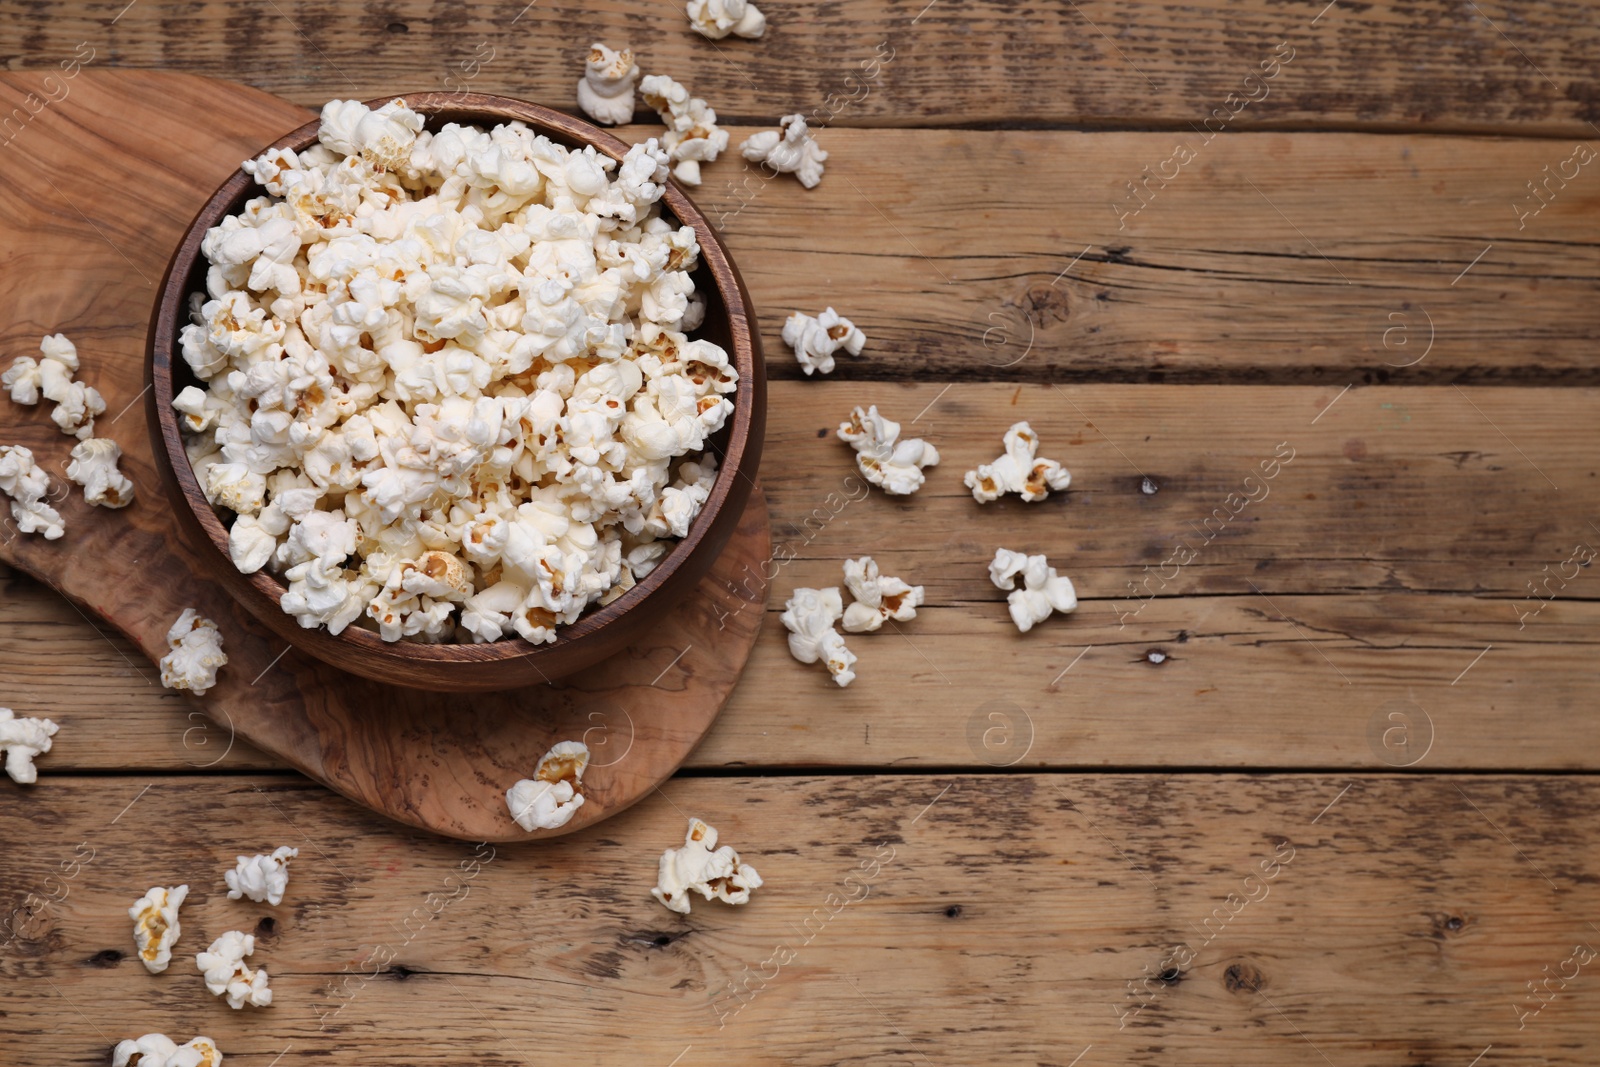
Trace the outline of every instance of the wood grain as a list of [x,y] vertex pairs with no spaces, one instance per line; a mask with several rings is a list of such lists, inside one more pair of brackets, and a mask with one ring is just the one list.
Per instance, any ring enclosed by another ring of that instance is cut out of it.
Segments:
[[[1593,768],[1600,735],[1587,707],[1596,614],[1592,568],[1563,567],[1578,545],[1600,546],[1593,392],[1579,389],[1307,388],[1106,386],[1070,388],[969,383],[952,386],[810,382],[775,384],[766,474],[774,523],[774,561],[744,577],[773,576],[773,612],[797,585],[839,585],[841,560],[870,552],[889,571],[926,586],[929,607],[903,629],[848,639],[861,660],[859,680],[844,692],[788,656],[781,627],[769,619],[743,683],[692,766],[951,766],[1012,758],[1017,751],[983,746],[991,701],[1009,702],[1020,733],[1028,715],[1037,738],[1022,766],[1380,766],[1396,754],[1374,745],[1368,727],[1394,700],[1417,705],[1431,718],[1437,741],[1419,768]],[[116,649],[66,605],[17,590],[0,601],[0,625],[32,634],[28,644],[0,645],[0,672],[15,680],[11,701],[70,723],[49,759],[56,768],[193,768],[216,757],[206,733],[189,734],[186,707],[141,683]],[[937,444],[945,458],[921,493],[902,501],[866,489],[830,429],[852,404],[876,403]],[[1025,417],[1075,477],[1069,493],[1041,504],[976,505],[959,482],[962,472],[996,454],[1002,429]],[[1075,582],[1083,605],[1025,636],[1013,630],[985,566],[998,546],[1044,552]],[[1287,441],[1295,456],[1271,481],[1243,483]],[[1230,493],[1260,494],[1224,525]],[[1173,712],[1161,731],[1148,726],[1152,706]],[[1186,567],[1166,563],[1181,546],[1198,553]],[[70,685],[60,680],[59,663],[80,664]],[[1169,657],[1157,666],[1144,656],[1153,647]]]
[[[50,68],[85,42],[98,65],[171,69],[241,81],[313,107],[333,97],[363,99],[393,91],[466,89],[512,95],[572,110],[583,56],[592,39],[636,49],[647,73],[664,72],[686,82],[729,120],[772,122],[779,114],[814,110],[837,125],[898,126],[1043,123],[1188,127],[1231,105],[1228,94],[1257,98],[1232,120],[1238,126],[1285,125],[1521,132],[1588,137],[1600,112],[1592,62],[1600,41],[1586,5],[1560,0],[1510,7],[1501,3],[1460,5],[1434,0],[1399,7],[1317,2],[1277,4],[1262,0],[1197,5],[1176,0],[1130,7],[1102,0],[1017,6],[1000,0],[929,4],[924,0],[773,4],[763,40],[707,42],[689,30],[682,3],[560,0],[445,6],[405,0],[339,5],[313,0],[290,0],[242,9],[145,0],[123,13],[120,4],[64,3],[43,7],[21,0],[0,3],[0,23],[11,28],[4,58],[8,65]],[[1244,82],[1283,42],[1294,59],[1271,80]],[[893,55],[886,66],[861,68],[873,55]]]
[[[832,130],[821,138],[831,153],[824,183],[812,192],[734,165],[710,167],[696,200],[723,226],[759,306],[773,377],[802,377],[778,336],[787,313],[834,305],[870,338],[861,360],[841,359],[839,379],[1305,383],[1494,382],[1600,385],[1600,367],[1593,355],[1600,314],[1590,297],[1600,279],[1600,178],[1570,161],[1573,143],[1442,137],[1259,133],[1216,136],[1121,132]],[[1527,189],[1565,163],[1576,179],[1539,188],[1545,207]],[[1167,163],[1181,144],[1196,154],[1182,169]]]
[[[0,1037],[17,1063],[101,1064],[112,1041],[151,1030],[212,1035],[233,1062],[257,1066],[327,1055],[342,1065],[439,1061],[499,1065],[538,1063],[555,1044],[594,1064],[718,1062],[799,1066],[846,1063],[1072,1063],[1156,1064],[1263,1065],[1289,1062],[1462,1064],[1494,1045],[1485,1062],[1589,1065],[1600,998],[1590,963],[1533,1016],[1527,984],[1565,970],[1575,944],[1595,946],[1597,787],[1589,777],[973,775],[679,781],[601,829],[538,846],[479,848],[406,833],[307,783],[252,777],[45,779],[34,789],[0,788],[0,902],[23,933],[0,951],[6,994]],[[660,850],[681,841],[685,812],[707,818],[767,881],[745,908],[699,903],[681,918],[649,898]],[[260,935],[252,962],[270,972],[274,1006],[235,1013],[205,993],[189,955],[229,928]],[[134,962],[126,907],[148,884],[190,884],[177,956],[168,973],[150,977]],[[226,901],[220,880],[235,856],[283,844],[300,848],[281,907]]]
[[[1522,632],[1504,604],[1463,597],[1392,595],[1168,598],[1154,601],[1123,628],[1104,603],[1091,602],[1027,635],[1016,634],[997,595],[990,602],[924,609],[913,623],[847,642],[860,658],[857,681],[840,692],[820,669],[793,662],[777,617],[768,618],[743,681],[688,766],[695,769],[785,767],[855,769],[980,766],[1102,768],[1244,768],[1595,769],[1600,729],[1592,714],[1593,660],[1600,608],[1591,602],[1557,603]],[[237,749],[219,762],[229,734],[196,722],[178,697],[144,685],[100,637],[70,617],[33,631],[55,654],[29,665],[26,644],[1,656],[11,706],[61,723],[53,751],[39,762],[43,776],[97,770],[239,769],[271,765],[253,750]],[[81,681],[64,682],[55,663],[72,661]],[[790,587],[779,579],[771,616]]]

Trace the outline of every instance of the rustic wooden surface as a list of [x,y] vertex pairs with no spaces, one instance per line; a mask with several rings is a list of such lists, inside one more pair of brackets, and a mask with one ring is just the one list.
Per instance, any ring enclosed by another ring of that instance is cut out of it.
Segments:
[[[852,638],[862,678],[845,692],[788,658],[772,618],[724,715],[678,779],[602,828],[539,847],[503,849],[464,883],[472,848],[396,828],[300,779],[158,690],[134,647],[23,577],[0,573],[0,668],[6,703],[65,723],[36,787],[0,789],[0,903],[19,908],[0,956],[0,1033],[20,1063],[103,1063],[111,1041],[152,1029],[217,1036],[234,1063],[541,1062],[555,1049],[598,1063],[821,1063],[1590,1064],[1596,1044],[1593,905],[1595,572],[1550,579],[1578,545],[1596,545],[1596,180],[1588,165],[1534,216],[1527,184],[1595,141],[1594,19],[1584,4],[1271,4],[770,4],[767,40],[708,43],[685,32],[674,4],[176,6],[0,3],[3,65],[43,71],[81,46],[95,53],[72,93],[163,94],[177,82],[95,82],[94,67],[177,69],[241,80],[305,105],[411,88],[482,89],[565,107],[588,40],[631,44],[745,128],[797,109],[827,117],[828,178],[813,192],[719,161],[695,197],[723,225],[761,313],[775,383],[765,471],[778,547],[795,551],[773,588],[838,581],[839,560],[867,551],[928,589],[930,606],[903,631]],[[0,250],[32,267],[0,322],[0,360],[107,300],[135,322],[148,301],[137,271],[163,258],[167,208],[54,203],[58,228],[101,244],[88,292],[50,285],[48,252],[25,239]],[[134,967],[123,909],[150,883],[194,885],[182,950],[227,928],[257,929],[280,1002],[263,1013],[231,1013],[204,996],[187,966],[152,979]],[[648,899],[656,854],[676,841],[684,813],[708,817],[769,879],[750,907],[672,916]],[[878,403],[945,453],[927,489],[909,502],[860,495],[831,427],[856,403]],[[1075,475],[1065,499],[979,509],[958,490],[961,470],[996,455],[1004,426],[1025,416]],[[1080,611],[1018,636],[980,567],[997,543],[1049,553],[1079,585]],[[802,381],[776,337],[784,314],[832,302],[873,339],[828,382]],[[1160,166],[1282,41],[1296,57],[1136,215],[1125,184]],[[1297,458],[1144,607],[1131,592],[1283,441]],[[300,845],[289,898],[277,909],[224,902],[219,877],[233,853]],[[260,96],[250,116],[213,109],[222,130],[295,125],[303,112]],[[44,110],[1,154],[71,132],[72,98]],[[1287,840],[1295,857],[1270,884],[1244,881]],[[179,188],[221,178],[223,159],[162,179]],[[863,87],[857,71],[885,41],[896,57]],[[859,902],[860,868],[894,849]],[[50,191],[24,168],[22,195]]]
[[[768,34],[759,44],[734,38],[712,43],[688,32],[678,0],[511,0],[456,6],[401,0],[340,5],[312,0],[273,0],[240,8],[156,0],[55,3],[3,0],[0,24],[8,27],[2,58],[10,66],[45,66],[87,44],[97,65],[180,70],[240,81],[318,108],[330,96],[361,99],[403,89],[474,89],[572,107],[573,86],[591,39],[633,46],[646,73],[663,72],[685,81],[728,119],[772,123],[780,113],[823,107],[835,124],[867,127],[1050,124],[1190,128],[1235,94],[1262,92],[1242,81],[1284,42],[1294,57],[1233,125],[1473,131],[1588,137],[1600,110],[1592,68],[1600,34],[1588,5],[1567,0],[1529,7],[1430,0],[1398,7],[1341,1],[1118,4],[1108,0],[1053,0],[1021,7],[1004,0],[858,0],[850,5],[772,2]],[[892,55],[873,78],[861,61]]]
[[[1590,1065],[1599,995],[1591,964],[1533,999],[1525,985],[1573,968],[1572,947],[1600,943],[1593,834],[1600,798],[1593,779],[1502,776],[1274,775],[879,775],[685,779],[593,832],[529,848],[466,845],[402,832],[300,778],[211,776],[199,826],[192,808],[200,784],[173,776],[55,777],[31,795],[0,793],[0,834],[8,885],[37,894],[0,957],[9,1063],[100,1064],[112,1039],[151,1030],[213,1036],[233,1063],[484,1064],[715,1062],[765,1065],[1047,1063],[1207,1064],[1468,1064],[1492,1044],[1484,1063]],[[743,910],[697,903],[689,916],[669,914],[648,896],[659,847],[681,834],[685,812],[710,819],[769,882]],[[205,993],[188,954],[229,928],[258,934],[253,963],[269,970],[275,1004],[236,1013]],[[126,909],[148,883],[191,885],[173,967],[152,977],[133,958]],[[280,907],[228,901],[220,883],[236,852],[281,844],[300,848]]]

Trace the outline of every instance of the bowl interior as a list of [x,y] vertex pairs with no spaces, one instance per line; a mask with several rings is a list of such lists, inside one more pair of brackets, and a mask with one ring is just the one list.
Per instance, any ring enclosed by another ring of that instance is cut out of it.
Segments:
[[[762,390],[761,368],[747,298],[725,250],[706,218],[675,183],[670,183],[660,203],[663,216],[695,228],[702,254],[691,276],[706,306],[704,322],[692,335],[713,342],[727,351],[740,376],[739,389],[730,396],[735,408],[722,429],[709,439],[707,451],[716,455],[720,468],[709,498],[687,532],[647,577],[606,606],[592,607],[573,624],[559,628],[556,642],[536,646],[515,635],[484,644],[429,644],[411,641],[387,642],[357,621],[335,637],[320,629],[305,634],[409,659],[447,662],[535,656],[582,641],[607,627],[660,589],[707,540],[714,518],[731,503],[741,510],[753,478],[743,465]],[[208,264],[198,247],[206,231],[265,191],[239,170],[218,190],[197,216],[169,267],[158,306],[151,353],[152,419],[159,427],[158,444],[184,497],[225,567],[232,567],[227,538],[233,512],[207,505],[184,450],[171,399],[187,385],[204,387],[183,358],[176,339],[188,316],[189,295],[204,291]],[[619,161],[630,146],[610,134],[563,113],[508,98],[462,93],[426,93],[405,95],[408,105],[422,114],[430,131],[452,122],[486,127],[516,119],[570,150],[588,145]],[[285,585],[264,569],[241,578],[278,613]],[[315,142],[319,122],[312,121],[269,146],[303,149]],[[727,535],[703,546],[715,555]],[[368,102],[376,108],[394,97]],[[246,605],[259,615],[262,605]]]

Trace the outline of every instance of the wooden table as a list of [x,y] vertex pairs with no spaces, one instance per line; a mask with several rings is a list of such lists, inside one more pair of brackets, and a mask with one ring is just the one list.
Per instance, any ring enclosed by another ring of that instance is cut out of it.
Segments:
[[[708,99],[740,138],[794,110],[820,115],[828,176],[815,192],[719,160],[696,199],[721,221],[759,307],[774,380],[765,470],[777,542],[796,556],[776,577],[773,613],[795,585],[837,584],[841,559],[864,553],[927,588],[929,606],[901,630],[852,639],[861,678],[844,692],[792,660],[771,617],[743,682],[705,744],[659,795],[594,830],[550,845],[477,849],[397,828],[296,775],[206,721],[119,636],[19,575],[0,575],[0,703],[63,725],[33,788],[0,780],[0,900],[19,932],[0,952],[0,1061],[98,1065],[116,1039],[152,1031],[215,1037],[232,1063],[969,1064],[1591,1064],[1596,1061],[1600,892],[1594,654],[1600,577],[1575,563],[1600,543],[1597,178],[1599,24],[1586,4],[1219,4],[872,0],[846,5],[771,4],[765,41],[699,40],[673,4],[492,3],[39,4],[0,0],[6,67],[158,68],[239,80],[299,103],[466,85],[568,108],[588,42],[625,43]],[[686,812],[711,820],[768,880],[751,906],[671,914],[649,899],[657,855],[680,836]],[[853,405],[871,402],[938,445],[945,461],[910,500],[852,493],[848,455],[829,432]],[[959,481],[1023,417],[1075,475],[1065,499],[977,507]],[[1019,636],[983,568],[999,544],[1046,554],[1078,584],[1081,608]],[[232,1012],[204,993],[186,955],[244,922],[278,997],[267,1011]],[[124,912],[159,870],[192,884],[178,963],[157,979],[137,965]],[[804,380],[777,337],[786,313],[831,304],[863,326],[871,345],[825,381]],[[279,908],[227,902],[219,882],[233,855],[298,846],[289,896]],[[64,292],[4,307],[0,360],[26,353],[93,293]],[[139,220],[104,207],[83,220],[115,240],[136,240]],[[23,133],[49,139],[71,100]]]

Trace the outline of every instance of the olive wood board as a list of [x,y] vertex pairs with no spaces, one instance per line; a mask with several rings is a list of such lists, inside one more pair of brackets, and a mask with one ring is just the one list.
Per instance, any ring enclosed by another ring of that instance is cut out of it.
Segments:
[[[122,631],[153,661],[168,651],[164,634],[183,608],[193,607],[219,624],[230,661],[198,705],[220,728],[218,759],[235,736],[274,754],[323,784],[401,823],[470,841],[512,841],[576,831],[623,810],[670,777],[704,735],[735,685],[760,629],[766,595],[759,564],[771,551],[765,498],[756,486],[738,529],[710,573],[643,643],[559,683],[488,694],[427,693],[359,680],[289,648],[203,576],[202,564],[182,542],[155,468],[142,409],[145,329],[166,259],[201,203],[242,159],[304,121],[305,110],[246,87],[180,76],[84,72],[58,106],[40,112],[37,130],[0,153],[0,288],[4,320],[38,334],[62,330],[78,344],[82,379],[99,388],[108,405],[94,432],[117,440],[138,495],[132,506],[116,511],[90,507],[64,476],[72,443],[49,422],[47,403],[31,408],[0,401],[0,442],[28,446],[51,478],[53,500],[66,520],[66,537],[53,542],[22,533],[0,510],[0,561],[20,568]],[[583,783],[587,802],[562,829],[527,835],[510,819],[504,790],[531,771],[551,743],[586,740],[595,756]],[[102,195],[107,188],[141,189],[138,211],[112,211]],[[156,670],[137,671],[147,684],[159,684]],[[8,345],[0,363],[27,352]]]

